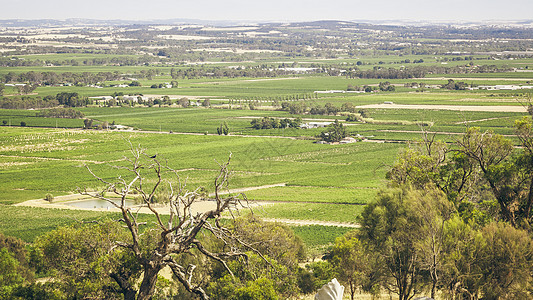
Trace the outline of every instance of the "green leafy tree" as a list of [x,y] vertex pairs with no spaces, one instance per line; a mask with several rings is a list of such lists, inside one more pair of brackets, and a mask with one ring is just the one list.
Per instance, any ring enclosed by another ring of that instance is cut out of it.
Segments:
[[397,162],[388,173],[387,177],[397,184],[409,183],[418,188],[424,188],[427,183],[434,184],[447,194],[448,198],[452,201],[463,216],[474,220],[482,225],[498,214],[500,218],[518,228],[529,228],[532,220],[531,211],[533,207],[533,153],[531,129],[531,119],[528,117],[516,122],[516,133],[521,143],[522,149],[515,149],[511,141],[491,131],[482,132],[479,128],[468,128],[463,136],[456,141],[453,148],[448,147],[444,142],[434,140],[435,135],[423,131],[423,141],[417,145],[412,145],[399,154]]
[[229,127],[226,121],[224,121],[222,125],[222,132],[224,135],[228,135],[230,130],[229,131]]
[[11,299],[12,296],[15,290],[21,286],[24,282],[24,278],[20,275],[18,271],[19,267],[19,263],[10,253],[7,248],[0,248],[0,298],[5,299]]
[[526,231],[517,229],[505,223],[499,223],[493,222],[482,228],[482,234],[486,242],[481,254],[482,259],[480,268],[483,272],[483,283],[481,291],[485,299],[526,299],[531,297],[530,289],[532,281],[531,268],[533,264],[533,243],[531,237]]
[[340,111],[353,113],[357,112],[357,110],[355,106],[351,103],[349,102],[345,102],[347,103],[342,104]]
[[24,289],[24,285],[34,282],[34,271],[31,265],[27,248],[27,244],[20,239],[4,235],[0,232],[0,299],[15,299],[18,292]]
[[320,134],[319,136],[323,141],[330,142],[338,142],[340,141],[347,136],[347,133],[345,128],[343,124],[341,123],[336,119],[333,123],[329,125],[327,129]]
[[190,104],[189,100],[186,98],[182,98],[178,100],[177,104],[185,108],[187,108]]
[[105,223],[74,227],[63,227],[39,237],[34,245],[40,252],[43,268],[48,270],[55,278],[59,279],[57,286],[65,294],[76,298],[81,297],[116,298],[115,291],[121,291],[126,299],[132,299],[136,293],[133,287],[140,274],[141,268],[140,264],[134,261],[127,251],[116,247],[115,240],[128,240],[127,234],[118,223],[109,221]]
[[363,211],[360,218],[361,227],[360,240],[367,246],[366,251],[378,255],[378,269],[383,270],[381,276],[375,276],[375,281],[380,283],[386,289],[397,294],[400,300],[407,300],[421,292],[429,281],[436,287],[439,281],[439,273],[441,269],[441,259],[443,232],[443,219],[437,216],[450,215],[446,197],[442,192],[435,188],[427,188],[423,190],[416,190],[407,186],[383,191],[379,193],[376,200],[368,204]]
[[93,120],[91,119],[84,119],[84,127],[85,129],[89,129],[92,128],[93,122]]
[[358,289],[362,288],[368,291],[376,290],[378,286],[377,281],[374,276],[380,272],[372,273],[378,269],[372,263],[373,261],[370,254],[358,238],[356,232],[351,232],[342,237],[338,237],[335,241],[335,245],[330,249],[325,257],[334,267],[336,275],[340,282],[346,285],[350,294],[350,298],[353,300]]
[[481,233],[470,225],[466,223],[459,216],[455,216],[450,221],[445,224],[445,233],[443,243],[443,266],[440,280],[443,284],[444,289],[444,293],[453,299],[478,299],[480,289],[483,284],[482,276],[481,263],[482,259],[481,254],[486,244],[486,242]]

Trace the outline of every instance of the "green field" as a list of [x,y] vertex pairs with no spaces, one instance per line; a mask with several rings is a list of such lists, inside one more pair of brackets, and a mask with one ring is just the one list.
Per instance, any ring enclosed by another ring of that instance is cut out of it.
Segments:
[[[120,159],[127,154],[128,145],[126,140],[130,140],[134,145],[140,144],[150,153],[155,153],[168,160],[168,164],[176,169],[188,169],[180,173],[184,177],[188,177],[191,188],[200,185],[210,188],[211,181],[216,173],[217,165],[214,160],[224,161],[231,151],[233,156],[232,167],[234,174],[231,184],[233,188],[257,186],[279,183],[285,183],[294,186],[335,187],[380,187],[384,182],[385,164],[393,162],[398,146],[393,144],[383,145],[371,143],[361,143],[335,146],[314,144],[310,141],[302,140],[224,136],[198,136],[171,134],[38,129],[0,127],[0,137],[3,145],[0,149],[0,155],[2,170],[2,203],[13,203],[34,198],[40,193],[41,198],[47,193],[62,194],[71,192],[86,182],[90,185],[91,178],[87,171],[81,166],[85,163],[94,164],[93,168],[109,177],[114,173],[103,162],[110,162]],[[293,187],[287,187],[287,193],[294,195]],[[303,195],[293,201],[307,201]],[[279,197],[281,191],[275,190],[272,193]]]
[[[48,61],[49,65],[10,67],[0,67],[0,76],[30,72],[85,73],[111,72],[120,75],[113,80],[99,83],[103,88],[87,86],[39,86],[29,95],[20,95],[17,88],[8,85],[3,92],[8,98],[53,96],[62,92],[75,92],[84,97],[99,97],[122,93],[126,95],[143,95],[156,98],[167,95],[174,99],[185,97],[198,101],[210,99],[213,108],[167,106],[99,107],[97,103],[78,109],[96,124],[107,122],[132,127],[134,131],[82,130],[83,119],[37,118],[38,110],[0,110],[0,231],[31,242],[37,236],[58,226],[84,221],[116,216],[111,213],[9,206],[27,200],[43,198],[48,192],[56,196],[74,193],[78,187],[97,188],[98,184],[83,165],[88,165],[103,178],[110,179],[122,173],[111,166],[123,164],[122,157],[128,154],[129,142],[141,146],[179,172],[180,178],[185,179],[190,190],[202,185],[212,192],[219,161],[223,163],[232,153],[230,188],[246,188],[277,184],[285,185],[246,191],[247,197],[262,204],[254,213],[265,218],[355,223],[365,204],[375,198],[377,191],[387,185],[385,174],[395,160],[399,149],[408,141],[419,139],[421,130],[419,123],[429,123],[439,139],[450,142],[460,137],[466,126],[479,126],[483,130],[492,130],[515,140],[513,124],[527,113],[491,112],[459,112],[435,109],[423,110],[368,108],[366,122],[351,122],[347,129],[349,134],[362,136],[371,141],[344,145],[320,145],[313,142],[323,129],[253,129],[250,123],[253,118],[271,117],[282,118],[304,117],[304,123],[314,120],[344,120],[346,116],[293,115],[272,105],[303,100],[310,107],[330,103],[338,107],[345,103],[361,106],[389,102],[397,104],[507,106],[521,106],[531,90],[501,91],[469,90],[456,91],[437,88],[452,79],[475,85],[531,84],[533,73],[527,71],[533,66],[533,58],[495,60],[485,55],[472,55],[473,61],[456,60],[454,55],[420,55],[363,49],[354,53],[309,55],[286,52],[244,55],[238,59],[232,56],[205,55],[205,61],[214,65],[186,64],[185,58],[173,59],[145,54],[149,62],[137,65],[87,65],[87,60],[98,59],[136,60],[141,55],[94,49],[85,53],[51,53],[16,55],[10,58],[28,61]],[[273,77],[256,77],[250,76],[217,78],[208,76],[172,79],[171,70],[222,68],[274,68],[282,63],[301,67],[329,67],[333,69],[356,66],[362,71],[393,68],[463,67],[471,62],[477,66],[497,66],[505,69],[516,68],[521,72],[441,74],[428,72],[425,78],[389,79],[351,79],[344,75],[330,76],[326,73],[314,74],[286,74]],[[312,225],[292,227],[309,248],[322,250],[338,236],[352,229]],[[376,87],[385,80],[394,85],[395,91],[358,94],[343,93],[323,94],[314,91],[346,90],[348,85]],[[215,136],[217,127],[226,122],[230,127],[230,136]],[[433,87],[420,92],[403,85],[422,82]],[[150,88],[154,84],[167,83],[178,80],[178,88]],[[121,88],[110,85],[127,84],[136,79],[142,86]],[[149,70],[157,71],[151,78],[140,75]],[[411,62],[423,58],[421,64]],[[251,102],[256,109],[249,108]]]

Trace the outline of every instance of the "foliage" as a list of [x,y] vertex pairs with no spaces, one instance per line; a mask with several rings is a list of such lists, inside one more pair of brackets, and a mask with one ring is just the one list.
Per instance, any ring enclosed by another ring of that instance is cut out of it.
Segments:
[[84,127],[85,129],[89,129],[92,128],[93,124],[93,120],[91,119],[84,119]]
[[116,291],[120,289],[116,282],[111,279],[118,275],[127,275],[132,285],[140,274],[140,266],[122,249],[116,248],[115,241],[127,239],[127,234],[118,223],[109,221],[104,223],[73,227],[63,227],[39,237],[35,242],[35,246],[38,250],[43,269],[59,280],[55,287],[71,297],[93,297],[113,299],[117,298]]
[[249,217],[236,219],[232,227],[242,240],[254,244],[255,249],[293,271],[298,266],[298,262],[303,261],[306,256],[304,246],[302,240],[288,227],[279,223],[265,223],[258,218],[251,215],[247,216]]
[[251,121],[252,128],[257,129],[263,129],[280,128],[284,129],[285,128],[299,128],[299,127],[301,123],[301,118],[289,119],[287,118],[281,119],[269,117],[264,117],[261,119],[255,119]]
[[52,201],[53,203],[54,198],[52,194],[48,193],[47,193],[44,198],[44,200],[45,200],[51,203]]
[[485,298],[490,299],[504,298],[505,299],[515,299],[531,297],[531,293],[530,286],[532,282],[531,273],[531,266],[533,263],[533,242],[530,235],[525,231],[514,228],[508,224],[494,222],[482,228],[482,234],[486,244],[480,256],[484,258],[479,269],[483,270],[483,276],[482,280],[483,284],[481,291]]
[[76,119],[80,119],[84,117],[83,113],[77,110],[75,110],[71,108],[51,108],[53,109],[49,109],[41,110],[37,115],[38,117],[53,118],[65,118]]
[[228,135],[229,133],[229,128],[227,122],[223,121],[225,122],[221,123],[219,127],[217,127],[217,134],[220,135],[225,134],[223,135]]
[[335,278],[336,274],[333,265],[327,261],[316,261],[305,265],[305,269],[300,269],[298,275],[298,286],[300,290],[303,294],[309,294],[314,293],[324,285],[328,283],[333,278]]
[[456,82],[452,79],[449,79],[447,84],[442,85],[442,89],[443,88],[451,90],[465,90],[468,85],[466,83],[462,82]]
[[467,297],[477,299],[481,295],[488,299],[496,299],[500,298],[509,299],[527,298],[531,296],[528,290],[532,280],[529,270],[532,263],[532,240],[525,231],[514,228],[508,224],[495,222],[488,224],[479,230],[474,228],[456,216],[445,225],[445,232],[442,282],[446,293],[452,297]]
[[353,300],[358,289],[362,287],[368,291],[372,291],[375,283],[375,279],[373,275],[377,273],[374,265],[372,265],[372,259],[370,254],[366,252],[362,244],[356,236],[357,233],[351,232],[335,240],[335,245],[331,247],[325,257],[333,267],[336,275],[340,282],[345,284],[352,300]]
[[329,125],[327,129],[321,133],[319,137],[324,141],[332,143],[342,141],[340,140],[344,139],[347,135],[346,129],[342,123],[341,123],[336,119],[333,123]]
[[439,261],[442,235],[442,222],[438,218],[445,220],[450,217],[449,208],[444,194],[434,187],[428,187],[424,190],[415,190],[406,186],[380,193],[375,201],[366,206],[360,217],[361,229],[360,239],[367,245],[369,251],[378,257],[374,259],[380,265],[379,269],[383,270],[380,276],[374,276],[376,282],[380,282],[383,287],[399,295],[399,299],[409,299],[423,290],[427,279],[425,271],[429,273],[438,273],[439,265],[428,263],[428,261]]
[[[423,142],[404,151],[400,154],[397,162],[386,176],[397,183],[410,183],[422,189],[427,183],[435,184],[447,194],[449,199],[455,203],[457,209],[467,218],[473,217],[480,223],[487,222],[494,213],[492,202],[496,203],[500,217],[514,226],[528,228],[532,218],[531,211],[533,204],[533,179],[531,175],[533,170],[530,132],[531,120],[526,118],[516,123],[517,134],[524,150],[515,150],[510,140],[491,131],[482,132],[479,128],[468,128],[463,136],[455,142],[456,149],[448,147],[445,143],[435,140],[435,136],[425,132]],[[476,211],[472,211],[472,204]]]
[[87,98],[81,97],[78,93],[74,92],[70,93],[71,92],[62,92],[57,94],[55,98],[56,98],[57,102],[61,105],[73,107],[78,107],[85,106],[89,104],[89,100]]
[[12,295],[15,290],[24,282],[24,278],[18,273],[19,263],[15,258],[13,258],[6,248],[0,248],[0,297],[3,299],[9,299]]

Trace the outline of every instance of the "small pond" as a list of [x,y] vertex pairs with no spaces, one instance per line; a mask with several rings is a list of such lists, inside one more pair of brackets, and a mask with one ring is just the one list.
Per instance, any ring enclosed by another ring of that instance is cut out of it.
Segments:
[[[90,199],[88,200],[84,200],[76,201],[65,203],[67,205],[76,207],[81,208],[88,208],[86,209],[97,208],[106,209],[115,208],[115,206],[107,201],[99,199]],[[133,200],[126,200],[126,206],[132,206],[135,204]],[[121,200],[117,199],[112,201],[120,205],[120,201]]]

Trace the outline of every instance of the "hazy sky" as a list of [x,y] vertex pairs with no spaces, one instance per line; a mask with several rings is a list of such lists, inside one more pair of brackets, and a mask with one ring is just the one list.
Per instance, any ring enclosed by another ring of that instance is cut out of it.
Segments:
[[185,18],[209,20],[288,21],[317,20],[389,20],[393,19],[410,20],[510,20],[533,19],[533,0],[447,0],[443,1],[429,0],[292,0],[186,0],[82,0],[0,0],[0,19],[56,19],[79,18],[137,20]]

